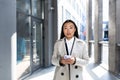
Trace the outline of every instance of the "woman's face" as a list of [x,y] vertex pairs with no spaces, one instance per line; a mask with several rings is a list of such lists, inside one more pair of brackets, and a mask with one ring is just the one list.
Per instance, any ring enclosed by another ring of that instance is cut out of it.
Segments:
[[65,23],[63,27],[63,31],[65,36],[68,40],[72,38],[73,37],[76,30],[74,24],[70,22],[66,23]]

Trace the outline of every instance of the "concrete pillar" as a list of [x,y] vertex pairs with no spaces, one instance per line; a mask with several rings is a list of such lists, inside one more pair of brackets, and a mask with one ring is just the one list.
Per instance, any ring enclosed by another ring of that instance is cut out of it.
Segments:
[[15,74],[16,68],[16,47],[17,49],[16,42],[16,0],[0,0],[0,80],[16,80],[16,72]]
[[53,65],[51,63],[51,59],[53,51],[53,47],[54,43],[57,38],[57,0],[45,0],[45,12],[44,27],[44,37],[45,35],[44,39],[45,43],[44,41],[44,61],[45,65],[44,63],[45,67]]
[[87,27],[87,33],[86,40],[87,38],[88,48],[89,56],[91,57],[92,52],[91,49],[92,51],[91,44],[92,44],[90,40],[92,40],[92,0],[87,0],[87,16],[86,14],[87,18],[87,25],[86,23]]
[[52,4],[54,8],[53,14],[52,18],[53,16],[53,29],[52,27],[53,31],[53,34],[52,32],[53,38],[53,47],[54,45],[54,44],[58,38],[58,6],[57,8],[58,3],[57,2],[59,1],[55,0],[52,0]]
[[101,44],[98,43],[102,40],[102,21],[103,23],[102,19],[103,21],[102,15],[103,11],[102,10],[102,0],[94,0],[94,5],[95,3],[94,8],[95,8],[94,13],[94,18],[95,16],[94,21],[94,42],[95,40],[94,45],[94,51],[95,63],[100,63],[101,61]]
[[120,76],[120,10],[119,3],[120,5],[120,0],[116,0],[116,6],[117,4],[116,9],[116,17],[117,15],[116,20],[116,42],[117,46],[115,47],[117,47],[116,52],[117,58],[116,59],[117,63],[116,67],[117,66],[116,70],[117,68],[117,74],[119,74]]
[[119,33],[120,27],[119,28],[120,24],[120,14],[119,16],[120,12],[120,7],[119,9],[120,0],[109,0],[109,71],[110,71],[114,73],[120,73],[120,46],[116,44],[119,44],[120,40],[120,31]]

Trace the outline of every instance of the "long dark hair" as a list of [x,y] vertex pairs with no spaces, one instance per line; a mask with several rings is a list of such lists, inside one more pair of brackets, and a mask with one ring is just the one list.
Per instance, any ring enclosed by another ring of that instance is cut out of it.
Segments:
[[60,39],[64,38],[65,36],[63,30],[64,25],[65,23],[69,23],[70,22],[74,24],[76,30],[74,34],[74,37],[75,35],[78,39],[79,38],[77,26],[76,26],[75,22],[74,22],[71,20],[66,20],[63,24],[62,26]]

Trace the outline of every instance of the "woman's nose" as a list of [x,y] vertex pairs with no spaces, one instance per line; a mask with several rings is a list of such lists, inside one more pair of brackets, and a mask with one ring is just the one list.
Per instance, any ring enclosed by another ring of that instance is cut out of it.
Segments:
[[70,30],[71,29],[67,29],[68,33]]

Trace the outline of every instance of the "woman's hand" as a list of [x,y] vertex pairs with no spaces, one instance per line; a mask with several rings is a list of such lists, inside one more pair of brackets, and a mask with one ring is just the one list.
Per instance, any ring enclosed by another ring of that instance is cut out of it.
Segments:
[[64,59],[64,57],[61,57],[60,63],[61,62],[63,64],[74,64],[75,62],[75,57],[71,57],[71,58]]

